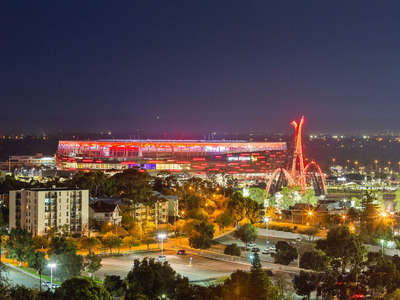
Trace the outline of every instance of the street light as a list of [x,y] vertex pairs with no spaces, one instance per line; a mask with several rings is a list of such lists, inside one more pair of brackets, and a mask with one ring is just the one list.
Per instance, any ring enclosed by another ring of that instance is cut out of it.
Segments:
[[383,248],[384,244],[384,240],[383,239],[381,240],[382,246],[382,258],[383,256],[384,249]]
[[[111,227],[112,223],[111,222],[108,223]],[[116,227],[116,236],[117,234],[117,225]]]
[[225,196],[225,190],[221,188],[217,187],[216,190],[219,191],[221,189],[224,193],[224,198]]
[[379,161],[375,160],[375,170],[377,170],[377,162]]
[[356,170],[357,172],[357,169],[358,161],[355,161]]
[[52,268],[51,269],[51,286],[52,284],[52,271],[54,267],[55,269],[56,265],[55,263],[51,263],[53,264],[48,264],[48,267]]
[[269,241],[268,243],[268,223],[270,220],[270,218],[268,217],[265,218],[266,228],[266,250],[268,246]]
[[312,214],[313,216],[312,211],[308,211],[310,212],[308,214],[311,219],[311,223],[313,226],[313,221],[312,216]]
[[161,256],[163,256],[163,239],[166,238],[166,234],[159,234],[158,237],[161,238],[161,245],[162,243],[161,248]]

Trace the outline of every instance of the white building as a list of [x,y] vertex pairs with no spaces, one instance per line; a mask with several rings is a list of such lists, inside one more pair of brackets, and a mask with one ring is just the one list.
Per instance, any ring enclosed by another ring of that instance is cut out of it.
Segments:
[[33,188],[13,191],[10,191],[10,200],[9,225],[10,229],[14,227],[19,227],[27,230],[31,232],[35,235],[47,235],[52,227],[60,228],[66,224],[69,225],[70,233],[80,233],[87,230],[89,218],[89,191],[76,188],[55,188],[45,189]]
[[121,225],[122,218],[123,217],[119,215],[121,210],[119,206],[115,204],[109,204],[104,201],[98,200],[93,203],[89,204],[89,217],[96,220],[101,224],[105,222],[109,223],[110,222],[113,224],[117,225]]

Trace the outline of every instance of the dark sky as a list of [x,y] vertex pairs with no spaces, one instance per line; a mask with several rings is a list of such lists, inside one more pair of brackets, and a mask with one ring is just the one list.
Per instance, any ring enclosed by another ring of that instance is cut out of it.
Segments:
[[289,128],[291,120],[306,115],[308,131],[316,132],[361,129],[400,129],[400,1],[233,1],[119,1],[4,1],[0,1],[0,97],[1,105],[0,132],[21,132],[25,133],[80,130],[124,132],[134,133],[138,132],[197,133]]

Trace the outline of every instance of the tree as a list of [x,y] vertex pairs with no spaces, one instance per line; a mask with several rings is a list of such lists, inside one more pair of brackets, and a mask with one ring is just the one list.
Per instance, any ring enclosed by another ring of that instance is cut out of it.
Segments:
[[307,228],[302,230],[298,230],[298,233],[307,235],[309,237],[309,241],[311,241],[311,237],[312,238],[314,242],[314,237],[320,232],[318,228],[314,227],[309,227]]
[[174,271],[166,261],[162,263],[152,259],[145,258],[141,261],[135,259],[133,267],[126,277],[127,288],[124,299],[139,299],[144,296],[147,297],[141,299],[156,300],[165,298],[168,299],[175,299],[176,291],[180,285],[184,285],[186,290],[189,286],[189,282],[187,278],[183,278]]
[[394,202],[396,203],[395,206],[395,210],[396,212],[400,212],[400,190],[397,190],[395,193],[395,197]]
[[154,222],[149,221],[145,220],[142,224],[142,234],[148,236],[153,235],[154,231],[155,233],[157,229],[157,227]]
[[95,237],[84,237],[86,238],[82,238],[79,243],[80,249],[87,249],[90,255],[90,252],[91,254],[93,248],[101,244],[101,243],[99,239]]
[[315,271],[322,271],[326,270],[327,260],[322,251],[318,250],[320,251],[307,251],[302,254],[300,260],[300,265],[299,263],[300,268],[307,269]]
[[342,273],[345,273],[346,268],[349,264],[356,267],[363,261],[364,256],[365,252],[365,248],[363,244],[359,238],[355,234],[351,234],[347,226],[341,226],[335,229],[332,229],[329,231],[325,240],[317,240],[317,248],[325,252],[328,257],[332,259],[332,264],[334,265],[341,266],[342,270]]
[[385,297],[386,300],[400,300],[400,289],[396,289],[394,292],[387,295]]
[[272,285],[266,273],[262,270],[262,266],[257,252],[253,254],[253,258],[251,261],[251,271],[249,281],[247,288],[247,299],[254,300],[263,299],[270,300],[277,299],[275,300],[281,299],[279,295],[280,291],[276,287]]
[[32,248],[28,250],[27,257],[28,263],[28,267],[32,268],[36,270],[40,277],[40,285],[42,284],[41,281],[42,273],[46,266],[46,253],[41,251],[37,251],[35,252]]
[[229,215],[225,214],[219,214],[216,219],[216,223],[218,224],[219,228],[223,230],[224,233],[224,228],[229,226],[232,222],[232,220]]
[[99,270],[102,266],[101,262],[102,260],[103,259],[99,256],[94,254],[88,254],[85,258],[85,264],[89,274],[92,274],[92,278],[93,277],[95,272]]
[[122,216],[121,224],[128,232],[131,229],[135,222],[135,221],[134,217],[127,213],[123,213]]
[[246,218],[253,224],[260,222],[260,209],[263,207],[255,201],[248,197],[243,197],[242,194],[237,192],[233,195],[228,202],[227,207],[227,212],[233,220],[237,223],[241,221]]
[[400,281],[400,274],[395,265],[389,260],[379,258],[375,263],[370,265],[367,271],[364,272],[365,282],[372,295],[378,297],[382,297],[387,293],[391,293],[395,291]]
[[317,277],[315,273],[311,273],[303,271],[300,271],[300,274],[295,276],[294,281],[294,286],[297,294],[299,295],[306,296],[308,300],[310,299],[311,292],[315,291],[317,287],[318,283],[317,281]]
[[279,290],[280,292],[280,296],[282,300],[292,300],[294,299],[295,291],[290,275],[284,272],[274,272],[274,274],[273,279],[276,286]]
[[105,172],[99,171],[92,171],[88,172],[78,171],[75,175],[69,185],[73,187],[78,186],[83,189],[88,189],[91,197],[97,197],[103,195],[110,196],[116,192],[115,179],[108,176]]
[[149,246],[150,244],[154,244],[157,243],[157,239],[156,241],[152,236],[143,235],[145,236],[142,236],[142,243],[147,245],[147,249],[149,250]]
[[249,188],[249,198],[250,198],[255,201],[259,204],[263,204],[264,200],[266,197],[266,189],[264,189],[252,187],[253,188]]
[[249,283],[249,279],[250,277],[249,273],[238,269],[239,270],[235,270],[226,280],[225,279],[223,292],[226,297],[226,299],[245,299],[248,289],[247,287]]
[[54,255],[59,255],[67,252],[76,253],[77,251],[77,246],[72,242],[74,241],[67,239],[69,238],[61,237],[55,237],[51,240],[50,247],[47,252],[49,256]]
[[316,196],[315,197],[315,192],[313,188],[308,188],[306,191],[305,195],[306,201],[306,202],[311,205],[316,205],[318,202],[318,200]]
[[246,224],[235,230],[233,234],[236,239],[240,239],[244,244],[245,242],[245,251],[247,251],[247,245],[249,242],[253,242],[258,237],[258,233],[256,228],[252,225],[250,224]]
[[226,247],[224,251],[224,254],[234,256],[239,256],[240,258],[241,252],[241,251],[239,247],[235,243],[227,246]]
[[129,252],[131,249],[131,247],[136,247],[140,246],[140,241],[134,237],[132,236],[128,236],[123,239],[123,241],[125,246],[129,247]]
[[201,222],[201,223],[195,226],[189,237],[189,245],[194,248],[202,250],[203,249],[207,249],[211,247],[211,242],[214,236],[214,231],[215,233],[214,227],[211,223],[205,222]]
[[376,201],[376,198],[372,192],[367,191],[364,196],[361,203],[361,211],[362,209],[361,218],[365,221],[369,221],[367,220],[375,219],[377,215],[377,205],[373,202]]
[[134,212],[134,217],[136,220],[136,209],[139,203],[147,203],[149,199],[152,194],[152,186],[150,182],[152,178],[147,171],[141,172],[142,170],[135,168],[130,169],[125,169],[122,173],[118,173],[113,176],[118,190],[121,194],[122,199]]
[[111,232],[119,236],[127,236],[128,234],[128,233],[125,229],[125,228],[115,224],[113,224],[110,222],[103,222],[100,227],[100,232],[101,234],[105,234],[109,232]]
[[136,238],[140,239],[142,235],[142,230],[141,226],[138,222],[134,222],[129,230],[128,229],[129,235],[136,237],[134,238]]
[[50,243],[49,242],[46,238],[42,236],[37,235],[33,237],[33,242],[35,246],[36,249],[43,249],[48,248]]
[[361,207],[361,203],[362,203],[361,199],[360,199],[356,197],[352,197],[351,199],[352,203],[354,200],[354,207],[358,207],[357,208]]
[[122,246],[123,244],[123,240],[117,236],[110,232],[109,232],[105,234],[102,239],[102,244],[106,247],[110,248],[110,253],[112,253],[112,248],[117,248]]
[[175,230],[175,234],[174,236],[176,237],[180,235],[183,230],[184,232],[185,224],[186,224],[185,220],[181,219],[179,220],[175,223],[174,230]]
[[62,300],[68,300],[72,299],[77,300],[110,300],[111,298],[109,292],[102,286],[96,283],[93,279],[87,278],[82,278],[74,277],[63,282],[59,288],[55,292],[55,296]]
[[122,280],[120,276],[114,275],[106,275],[104,279],[104,281],[103,285],[113,298],[114,297],[119,297],[123,296],[124,293],[126,288],[126,283]]
[[[76,276],[80,276],[85,267],[83,255],[78,255],[73,252],[63,252],[62,254],[56,255],[51,255],[49,260],[58,266],[53,270],[53,275],[58,278],[62,281],[69,279]],[[49,270],[47,268],[46,273],[49,274]]]
[[296,248],[290,245],[285,241],[278,241],[276,245],[276,253],[274,256],[274,262],[279,264],[288,265],[295,259],[297,258],[298,253]]
[[19,228],[11,228],[10,234],[8,239],[6,245],[8,252],[7,258],[15,259],[15,260],[19,261],[19,266],[22,267],[22,262],[26,262],[26,254],[33,244],[32,237],[31,233],[26,230],[22,229],[18,227]]

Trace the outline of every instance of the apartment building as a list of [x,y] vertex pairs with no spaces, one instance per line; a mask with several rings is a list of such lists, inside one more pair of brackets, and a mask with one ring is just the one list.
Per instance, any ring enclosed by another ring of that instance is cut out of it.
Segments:
[[10,195],[9,199],[10,203],[9,228],[18,227],[28,230],[35,235],[47,236],[52,227],[60,228],[67,224],[71,233],[85,233],[89,219],[89,191],[76,188],[54,188],[44,189],[36,188],[10,191]]

